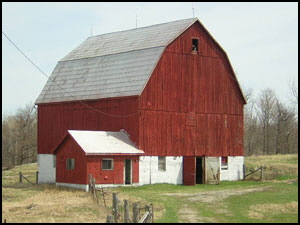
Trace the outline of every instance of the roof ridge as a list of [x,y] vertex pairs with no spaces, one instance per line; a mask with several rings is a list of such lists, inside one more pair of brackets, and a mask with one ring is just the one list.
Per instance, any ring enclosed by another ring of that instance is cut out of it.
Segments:
[[157,48],[164,48],[167,46],[163,45],[159,45],[161,46],[148,47],[146,48],[136,49],[124,51],[123,52],[111,53],[103,55],[99,55],[86,57],[77,58],[62,60],[57,61],[59,62],[63,62],[72,61],[86,59],[101,57],[107,56],[120,54],[132,52],[137,51],[152,49]]
[[110,33],[105,33],[97,35],[91,36],[86,39],[88,39],[92,38],[106,35],[115,33],[131,31],[131,30],[133,31],[134,30],[143,29],[155,26],[163,25],[164,24],[173,23],[186,20],[191,20],[191,21],[195,20],[195,21],[199,19],[196,17],[193,18],[191,18],[178,20],[167,22],[156,24],[146,26],[137,28],[133,28],[125,30],[118,31],[108,32]]

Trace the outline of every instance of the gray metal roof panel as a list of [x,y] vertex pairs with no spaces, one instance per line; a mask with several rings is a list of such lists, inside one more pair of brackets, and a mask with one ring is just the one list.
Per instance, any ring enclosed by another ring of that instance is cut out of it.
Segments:
[[144,88],[163,52],[166,46],[197,20],[197,18],[182,20],[135,29],[106,34],[90,37],[61,60],[58,63],[35,103],[37,104],[55,102],[83,100],[105,98],[127,96],[140,95]]
[[[151,73],[164,49],[164,47],[160,47],[156,48],[146,49],[122,53],[112,55],[102,56],[85,59],[80,59],[76,60],[76,68],[69,66],[69,61],[63,61],[59,62],[47,83],[36,101],[36,104],[53,102],[91,99],[91,97],[104,98],[126,96],[139,95],[144,85],[147,81]],[[95,72],[90,72],[90,66],[93,67],[95,63],[97,66]],[[86,61],[93,61],[93,63],[86,63]],[[100,63],[104,61],[107,63]],[[56,83],[54,84],[51,80],[52,80]]]
[[166,46],[169,42],[171,40],[178,36],[181,32],[194,22],[198,20],[195,18],[191,18],[193,19],[188,19],[175,21],[167,23],[159,24],[141,28],[122,31],[116,32],[100,35],[90,37],[61,60],[61,61],[78,59],[81,58],[93,57],[130,51],[161,46]]

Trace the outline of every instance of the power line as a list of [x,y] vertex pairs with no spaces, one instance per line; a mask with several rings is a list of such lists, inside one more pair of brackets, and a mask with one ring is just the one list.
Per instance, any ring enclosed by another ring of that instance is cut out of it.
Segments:
[[81,104],[95,111],[105,115],[107,116],[118,117],[127,117],[134,116],[139,114],[139,112],[134,113],[125,115],[115,115],[107,113],[104,112],[92,107],[92,106],[89,105],[80,100],[77,100],[76,97],[71,94],[67,91],[65,90],[57,84],[56,84],[54,80],[53,80],[41,69],[20,49],[2,30],[2,33],[7,39],[22,55],[33,65],[45,76],[58,87],[67,94],[73,98]]

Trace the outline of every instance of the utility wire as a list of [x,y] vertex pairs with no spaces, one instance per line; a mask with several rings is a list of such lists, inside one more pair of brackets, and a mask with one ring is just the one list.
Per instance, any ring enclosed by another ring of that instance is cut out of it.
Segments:
[[118,117],[129,117],[134,116],[139,114],[139,112],[134,113],[125,115],[115,115],[107,113],[104,112],[92,107],[92,106],[89,105],[80,100],[77,100],[76,97],[71,94],[67,91],[65,90],[53,80],[42,70],[21,50],[3,31],[2,30],[2,33],[7,39],[22,55],[33,65],[45,76],[58,87],[63,91],[69,95],[77,101],[83,105],[95,111],[105,115],[107,116]]

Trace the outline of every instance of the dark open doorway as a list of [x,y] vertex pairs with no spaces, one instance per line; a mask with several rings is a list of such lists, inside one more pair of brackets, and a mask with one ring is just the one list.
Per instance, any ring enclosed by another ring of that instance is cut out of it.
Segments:
[[125,162],[125,184],[131,184],[132,180],[132,168],[131,161],[130,159],[126,159]]
[[196,184],[202,184],[203,182],[203,162],[202,157],[196,157]]

